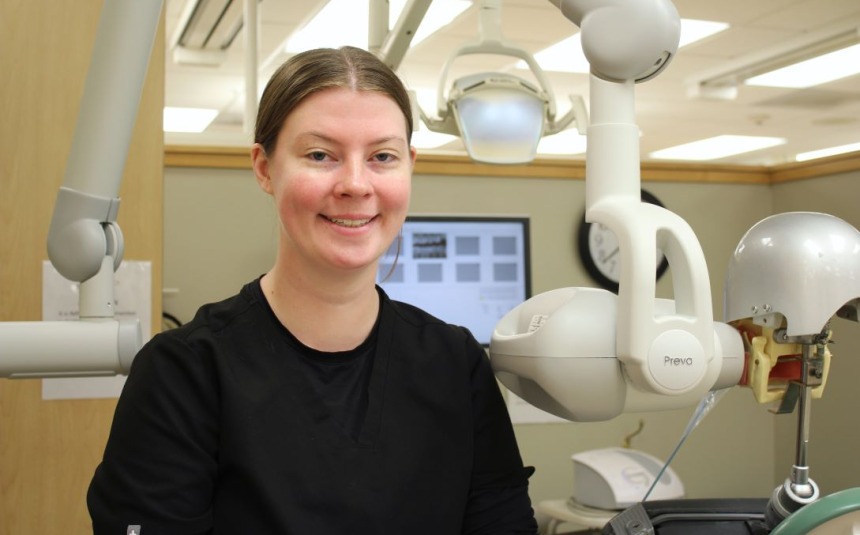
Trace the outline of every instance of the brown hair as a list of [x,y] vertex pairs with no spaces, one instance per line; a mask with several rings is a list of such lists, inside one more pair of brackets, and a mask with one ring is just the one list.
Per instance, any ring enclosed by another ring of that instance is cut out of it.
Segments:
[[374,91],[391,97],[400,108],[406,120],[407,141],[411,142],[413,123],[411,105],[407,91],[402,82],[392,70],[373,54],[358,48],[346,46],[338,49],[326,48],[315,49],[299,53],[288,60],[272,75],[262,95],[257,116],[254,141],[262,146],[266,153],[271,154],[276,144],[278,135],[288,115],[309,95],[328,88],[347,88],[359,91]]

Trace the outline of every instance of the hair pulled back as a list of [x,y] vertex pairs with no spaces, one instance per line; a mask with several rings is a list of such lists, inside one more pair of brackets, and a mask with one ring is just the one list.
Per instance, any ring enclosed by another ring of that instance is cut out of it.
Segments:
[[329,48],[314,49],[296,54],[279,67],[269,80],[262,94],[256,121],[254,141],[262,146],[267,154],[271,154],[276,145],[279,132],[289,114],[309,95],[330,88],[344,88],[360,91],[374,91],[391,97],[400,108],[405,117],[407,132],[407,141],[411,142],[413,127],[412,111],[408,93],[402,82],[393,71],[372,53],[355,47],[346,46],[337,49]]

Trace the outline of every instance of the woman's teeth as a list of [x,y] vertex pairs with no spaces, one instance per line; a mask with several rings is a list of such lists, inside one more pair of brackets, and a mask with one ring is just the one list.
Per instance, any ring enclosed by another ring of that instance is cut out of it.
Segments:
[[359,227],[364,225],[368,223],[371,219],[345,219],[333,218],[327,217],[328,220],[340,226],[349,227]]

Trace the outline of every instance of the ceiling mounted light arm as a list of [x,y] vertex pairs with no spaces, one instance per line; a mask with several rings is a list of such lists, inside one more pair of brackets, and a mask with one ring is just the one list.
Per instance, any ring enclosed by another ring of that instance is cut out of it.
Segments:
[[[369,9],[369,50],[376,52],[381,59],[393,70],[397,70],[402,62],[420,25],[428,10],[432,0],[408,0],[393,28],[388,31],[389,13],[389,2],[385,0],[370,0]],[[385,38],[380,38],[383,34]]]
[[479,54],[500,55],[514,57],[525,61],[538,83],[542,92],[542,98],[547,102],[547,115],[550,120],[554,119],[556,111],[554,95],[547,78],[543,70],[531,54],[519,47],[505,40],[501,34],[501,0],[481,0],[479,7],[479,41],[460,46],[448,59],[442,69],[438,85],[437,98],[437,111],[441,117],[448,111],[447,87],[448,73],[456,58],[461,56]]

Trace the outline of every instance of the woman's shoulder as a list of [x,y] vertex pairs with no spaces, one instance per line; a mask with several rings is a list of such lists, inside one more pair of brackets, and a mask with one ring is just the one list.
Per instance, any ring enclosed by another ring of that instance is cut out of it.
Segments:
[[255,321],[259,318],[251,317],[261,312],[263,308],[261,301],[262,295],[259,289],[259,282],[255,280],[247,284],[237,293],[229,297],[200,306],[192,320],[175,330],[177,335],[188,337],[201,331],[216,334],[228,328],[250,321]]
[[265,311],[259,301],[259,297],[253,290],[253,285],[259,283],[253,282],[246,285],[236,294],[222,300],[202,305],[197,311],[192,320],[178,327],[169,329],[156,334],[146,345],[144,353],[158,353],[180,351],[184,352],[205,353],[208,348],[229,344],[231,340],[252,337],[260,334],[265,317]]

